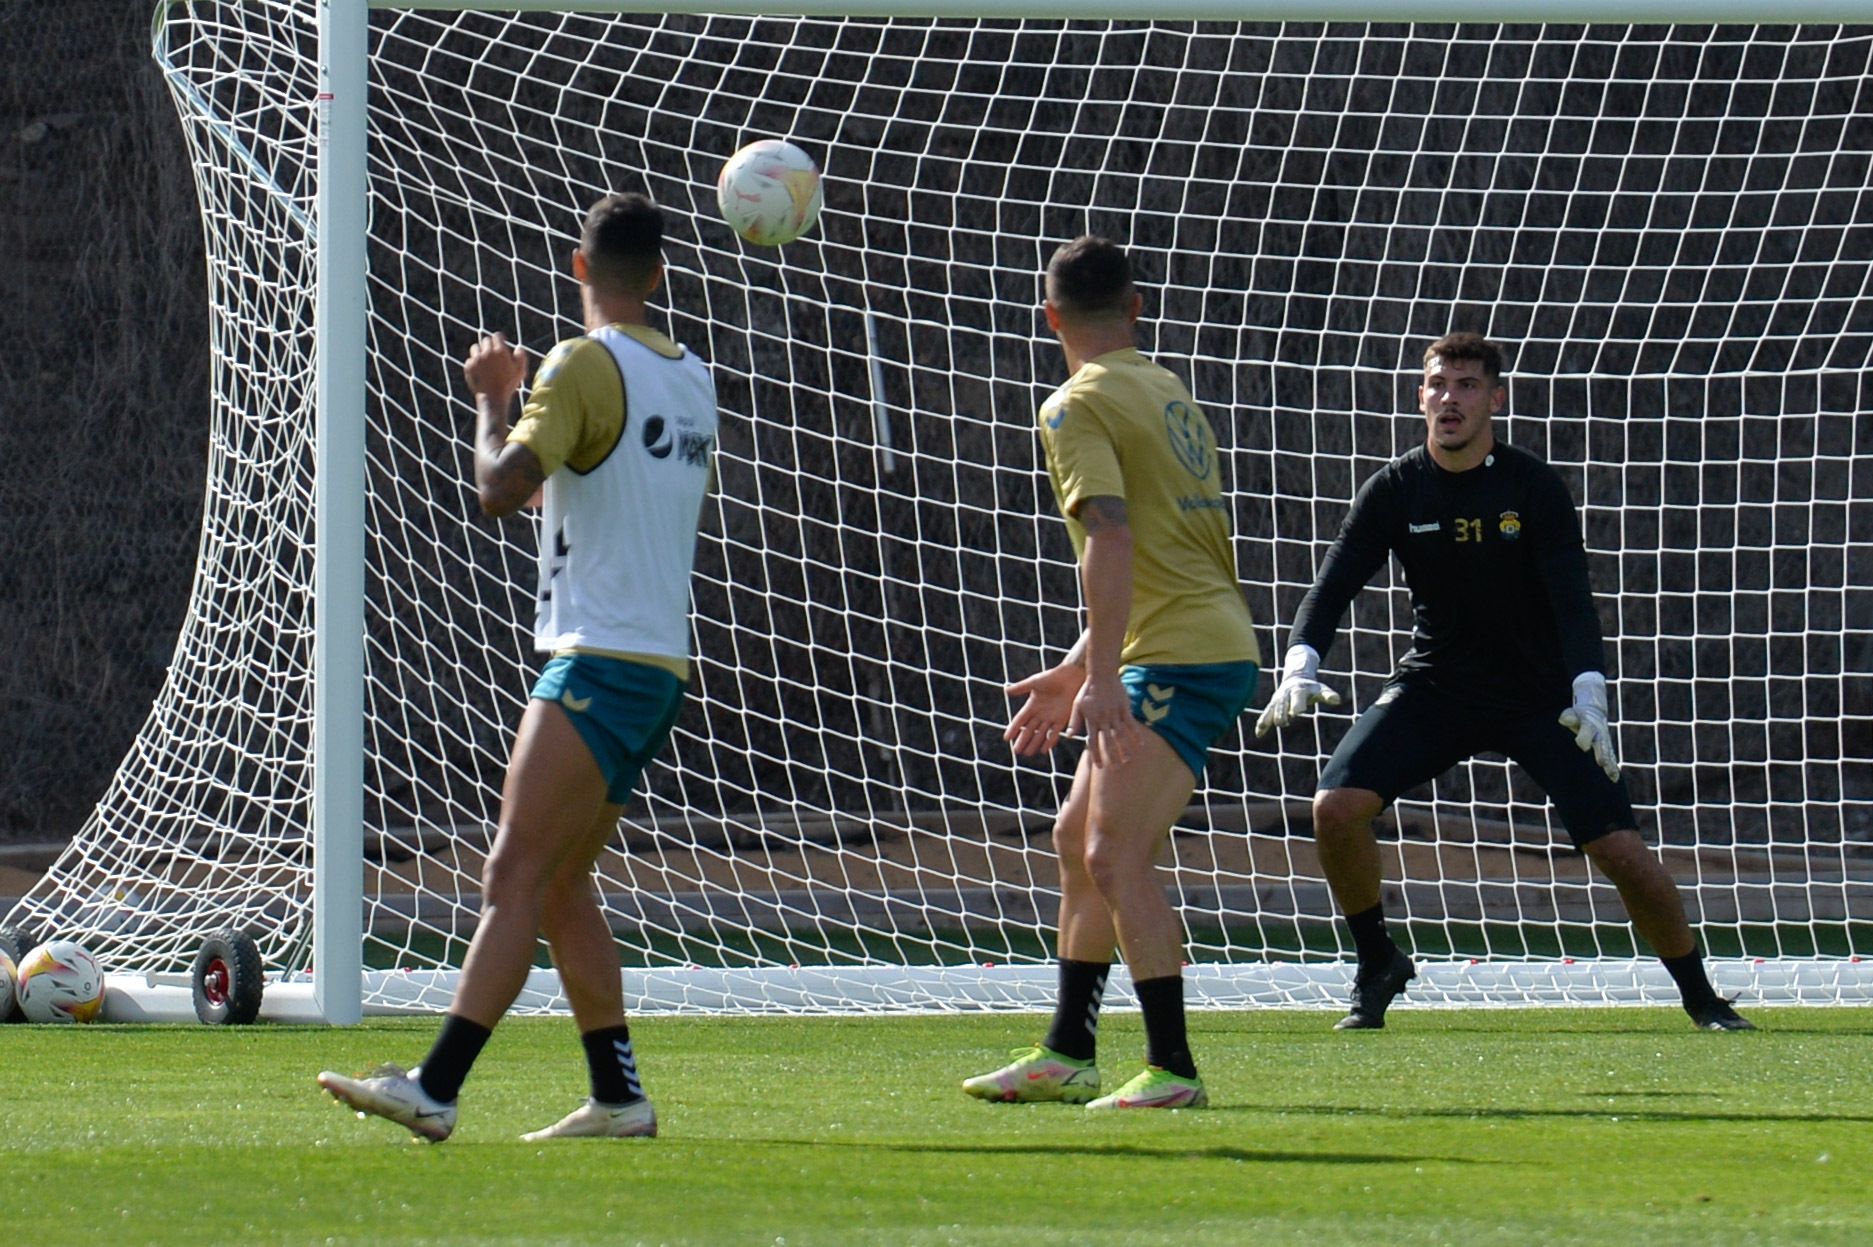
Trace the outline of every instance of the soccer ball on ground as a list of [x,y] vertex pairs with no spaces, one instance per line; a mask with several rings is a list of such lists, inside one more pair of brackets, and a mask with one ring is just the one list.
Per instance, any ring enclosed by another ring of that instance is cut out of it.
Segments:
[[718,201],[723,219],[744,239],[757,245],[776,246],[795,240],[813,226],[823,202],[820,174],[814,161],[798,147],[783,140],[761,140],[744,146],[729,159],[718,178]]
[[102,1006],[105,985],[103,972],[96,959],[80,945],[71,941],[55,940],[40,945],[28,952],[18,965],[16,989],[20,1008],[29,1022],[89,1022],[96,1018]]

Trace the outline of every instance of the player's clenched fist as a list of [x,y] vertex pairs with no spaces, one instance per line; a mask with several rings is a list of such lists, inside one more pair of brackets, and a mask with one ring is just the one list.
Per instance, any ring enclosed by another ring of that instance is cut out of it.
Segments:
[[525,379],[528,357],[524,348],[510,346],[504,335],[497,333],[481,339],[470,351],[463,364],[464,377],[471,390],[478,395],[510,396],[517,391]]

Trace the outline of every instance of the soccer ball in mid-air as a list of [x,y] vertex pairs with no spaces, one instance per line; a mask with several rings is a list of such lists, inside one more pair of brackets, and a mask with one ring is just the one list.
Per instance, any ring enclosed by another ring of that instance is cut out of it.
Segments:
[[96,1018],[102,1006],[105,987],[104,973],[94,956],[80,945],[71,941],[55,940],[37,946],[25,955],[18,965],[16,989],[20,1008],[29,1022],[89,1022]]
[[783,140],[761,140],[742,147],[725,163],[718,180],[718,200],[723,219],[745,240],[760,245],[775,246],[794,241],[814,224],[823,202],[820,174],[814,161],[798,147]]

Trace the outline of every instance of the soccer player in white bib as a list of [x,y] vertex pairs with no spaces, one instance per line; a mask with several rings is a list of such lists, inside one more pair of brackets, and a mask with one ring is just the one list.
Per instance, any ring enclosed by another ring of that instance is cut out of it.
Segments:
[[[1010,686],[1009,693],[1026,699],[1005,733],[1019,756],[1036,756],[1077,731],[1087,742],[1053,832],[1061,874],[1056,1012],[1046,1036],[1002,1068],[964,1081],[965,1093],[994,1102],[1062,1101],[1099,1109],[1204,1107],[1208,1098],[1186,1041],[1182,928],[1156,871],[1155,858],[1189,801],[1213,741],[1231,727],[1256,690],[1261,655],[1237,577],[1213,428],[1180,379],[1136,350],[1135,327],[1143,305],[1125,251],[1107,239],[1086,236],[1060,247],[1047,267],[1045,314],[1062,347],[1070,377],[1041,407],[1038,424],[1053,489],[1079,558],[1087,628],[1061,664]],[[1146,1029],[1145,1068],[1102,1096],[1095,1052],[1098,1017],[1115,944],[1125,957]]]
[[1609,726],[1602,639],[1578,514],[1564,482],[1544,461],[1495,437],[1493,418],[1508,402],[1500,349],[1474,332],[1445,335],[1426,349],[1418,394],[1426,440],[1378,471],[1362,486],[1293,621],[1283,677],[1257,724],[1258,737],[1340,697],[1318,680],[1318,666],[1354,596],[1391,557],[1400,562],[1414,605],[1412,646],[1376,701],[1363,711],[1322,770],[1312,807],[1320,863],[1356,946],[1357,967],[1343,1030],[1383,1029],[1387,1008],[1417,974],[1413,961],[1391,941],[1381,901],[1381,863],[1372,822],[1395,799],[1479,752],[1508,755],[1548,793],[1572,842],[1615,886],[1639,934],[1658,955],[1680,989],[1685,1010],[1700,1028],[1719,1031],[1754,1029],[1712,988],[1676,885],[1640,834]]
[[477,497],[486,515],[509,516],[544,491],[535,646],[551,656],[532,692],[510,758],[496,836],[484,869],[481,913],[452,1006],[425,1060],[407,1073],[391,1065],[358,1079],[324,1071],[317,1080],[339,1100],[439,1143],[455,1128],[457,1093],[491,1033],[526,983],[538,937],[544,933],[580,1033],[590,1073],[591,1097],[561,1120],[524,1138],[652,1136],[658,1119],[641,1086],[624,1009],[618,951],[593,886],[592,871],[643,768],[663,747],[682,704],[689,664],[689,588],[701,507],[710,483],[718,420],[714,382],[702,361],[649,325],[648,301],[662,282],[663,212],[642,194],[606,196],[589,211],[571,264],[581,289],[586,334],[558,344],[541,364],[518,422],[508,422],[528,361],[499,334],[481,339],[464,362],[464,375],[475,396],[474,466]]

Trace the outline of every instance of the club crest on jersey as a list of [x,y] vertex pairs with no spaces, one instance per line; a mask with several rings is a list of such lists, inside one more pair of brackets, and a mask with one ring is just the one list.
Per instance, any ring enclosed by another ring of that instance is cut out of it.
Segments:
[[1207,423],[1199,413],[1181,401],[1173,401],[1165,407],[1165,416],[1167,435],[1172,449],[1179,462],[1195,477],[1202,479],[1209,476],[1211,461]]
[[1512,510],[1501,513],[1498,527],[1502,538],[1506,541],[1516,541],[1521,534],[1521,523],[1518,513]]

